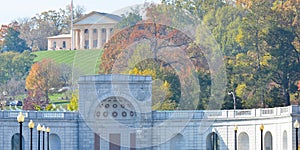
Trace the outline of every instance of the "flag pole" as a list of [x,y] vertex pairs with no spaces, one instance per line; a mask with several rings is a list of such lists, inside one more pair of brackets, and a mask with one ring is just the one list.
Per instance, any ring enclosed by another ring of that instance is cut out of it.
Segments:
[[74,50],[74,37],[73,24],[73,0],[71,0],[71,32],[70,30],[71,34],[71,50]]

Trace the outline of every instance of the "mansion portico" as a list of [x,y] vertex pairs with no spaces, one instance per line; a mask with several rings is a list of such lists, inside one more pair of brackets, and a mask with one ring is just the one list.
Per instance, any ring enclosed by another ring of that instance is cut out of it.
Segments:
[[[90,14],[85,15],[77,20],[75,20],[73,24],[73,28],[72,32],[73,32],[74,49],[98,49],[100,48],[108,41],[114,27],[122,18],[119,16],[112,14],[105,13],[93,11],[94,12],[88,13]],[[48,38],[48,49],[51,50],[67,49],[71,49],[72,41],[72,35],[68,36],[63,37],[65,38],[57,38],[57,36],[49,37]]]

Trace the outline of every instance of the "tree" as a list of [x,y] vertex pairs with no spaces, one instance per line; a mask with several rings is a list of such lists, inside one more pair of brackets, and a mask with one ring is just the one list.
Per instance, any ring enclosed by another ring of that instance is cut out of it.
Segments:
[[132,9],[124,14],[121,14],[122,20],[119,22],[118,23],[115,27],[117,30],[120,29],[121,29],[135,25],[137,23],[142,20],[142,15],[140,14],[140,10],[141,11],[139,7],[138,7],[134,9]]
[[77,111],[78,109],[78,96],[76,94],[72,94],[72,96],[70,100],[70,102],[67,107],[68,110],[71,111]]
[[[33,50],[46,50],[47,48],[47,37],[61,34],[65,34],[70,33],[71,27],[70,29],[71,17],[71,12],[68,6],[66,9],[53,10],[45,11],[35,15],[34,17],[30,18],[23,18],[18,20],[20,35],[26,42],[30,47]],[[73,14],[73,19],[77,19],[82,16],[85,10],[82,6],[76,6],[73,11],[74,15]]]
[[[272,81],[276,83],[281,89],[282,97],[276,97],[279,99],[284,99],[285,103],[286,106],[290,105],[290,93],[293,92],[297,92],[294,90],[295,91],[292,90],[297,88],[292,88],[299,78],[298,78],[300,74],[300,64],[299,66],[300,60],[300,56],[299,54],[293,45],[293,42],[296,37],[295,33],[292,32],[285,28],[276,27],[272,27],[269,31],[268,33],[267,40],[266,40],[270,48],[269,50],[272,57],[272,62],[271,60],[272,68],[270,69],[272,72]],[[276,39],[273,38],[276,37]]]
[[217,0],[204,0],[206,1],[198,0],[162,0],[162,3],[166,4],[173,5],[181,9],[183,9],[189,11],[192,15],[201,20],[202,20],[205,15],[210,11],[218,9],[218,8],[223,6],[227,1]]
[[[157,77],[161,78],[160,74],[157,73],[156,70],[152,70],[152,69],[156,69],[148,66],[143,70],[139,70],[139,69],[135,67],[134,69],[129,71],[129,74],[140,75],[145,75],[152,76],[153,83],[152,84],[152,109],[155,110],[172,110],[176,109],[178,104],[177,103],[175,100],[171,100],[174,93],[170,92],[171,86],[168,82],[169,81],[161,81],[164,79],[158,79]],[[137,65],[137,66],[142,68],[141,65]]]
[[36,56],[27,51],[26,51],[22,53],[14,52],[9,52],[1,53],[0,56],[0,68],[1,66],[0,75],[0,91],[6,91],[10,96],[14,96],[22,94],[24,94],[25,80],[25,79],[29,72],[31,66],[35,57]]
[[[26,44],[26,41],[22,39],[19,37],[20,33],[20,32],[12,28],[9,28],[6,37],[5,35],[4,43],[4,47],[6,50],[7,51],[11,51],[23,53],[22,52],[29,49]],[[3,49],[2,50],[3,52]]]
[[33,64],[29,73],[29,74],[26,79],[26,89],[30,91],[31,95],[30,96],[34,98],[37,95],[42,95],[43,99],[38,99],[40,105],[44,106],[49,103],[49,99],[50,89],[53,88],[59,89],[58,88],[62,87],[63,83],[61,79],[59,66],[55,62],[50,59],[44,59],[40,62],[37,62]]

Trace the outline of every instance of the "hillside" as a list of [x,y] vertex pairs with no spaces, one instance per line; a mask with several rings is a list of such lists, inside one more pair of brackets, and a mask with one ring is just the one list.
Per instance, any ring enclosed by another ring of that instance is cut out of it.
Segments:
[[72,51],[68,50],[64,50],[60,51],[44,51],[34,52],[33,54],[37,55],[37,56],[34,61],[36,61],[34,62],[40,61],[45,58],[53,59],[56,62],[61,64],[65,64],[69,65],[73,67],[73,72],[75,72],[76,76],[79,75],[95,74],[98,72],[100,61],[99,62],[102,52],[102,50],[76,50]]

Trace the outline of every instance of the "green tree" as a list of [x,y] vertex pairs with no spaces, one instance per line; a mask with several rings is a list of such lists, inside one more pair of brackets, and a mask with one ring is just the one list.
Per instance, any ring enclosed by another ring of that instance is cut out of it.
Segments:
[[292,92],[296,92],[296,86],[295,84],[299,78],[298,78],[300,74],[300,60],[300,56],[293,44],[293,42],[296,37],[295,33],[289,30],[289,29],[277,27],[275,26],[270,29],[266,40],[270,48],[269,50],[272,57],[271,65],[272,64],[270,71],[272,71],[272,81],[280,87],[280,93],[283,93],[282,96],[276,98],[279,99],[283,99],[286,106],[290,105],[290,93]]
[[236,42],[235,38],[238,34],[238,30],[242,22],[242,18],[244,14],[244,12],[240,8],[230,5],[226,5],[224,6],[219,8],[214,11],[214,10],[210,11],[205,15],[203,19],[203,23],[208,26],[208,27],[211,31],[215,39],[218,43],[224,55],[228,56],[232,56],[237,54],[238,53],[243,51],[241,47],[237,41]]
[[4,48],[3,46],[2,51],[11,51],[23,53],[22,52],[29,49],[26,44],[26,41],[22,39],[19,37],[20,33],[20,32],[12,28],[9,28],[6,37],[5,35],[4,44]]
[[126,14],[123,14],[121,15],[123,19],[116,25],[116,28],[121,29],[126,27],[130,27],[135,25],[137,23],[142,20],[142,16],[139,13],[140,10],[137,8],[132,10]]
[[0,74],[0,91],[6,91],[11,96],[19,95],[24,93],[25,79],[29,72],[31,66],[35,57],[36,56],[27,51],[26,51],[22,53],[14,52],[9,52],[1,53],[0,56],[0,69],[1,67]]
[[210,11],[216,10],[224,5],[226,1],[218,0],[204,0],[206,1],[200,0],[162,0],[162,3],[165,4],[173,5],[181,9],[183,9],[189,11],[192,15],[201,20],[202,20],[205,15]]

